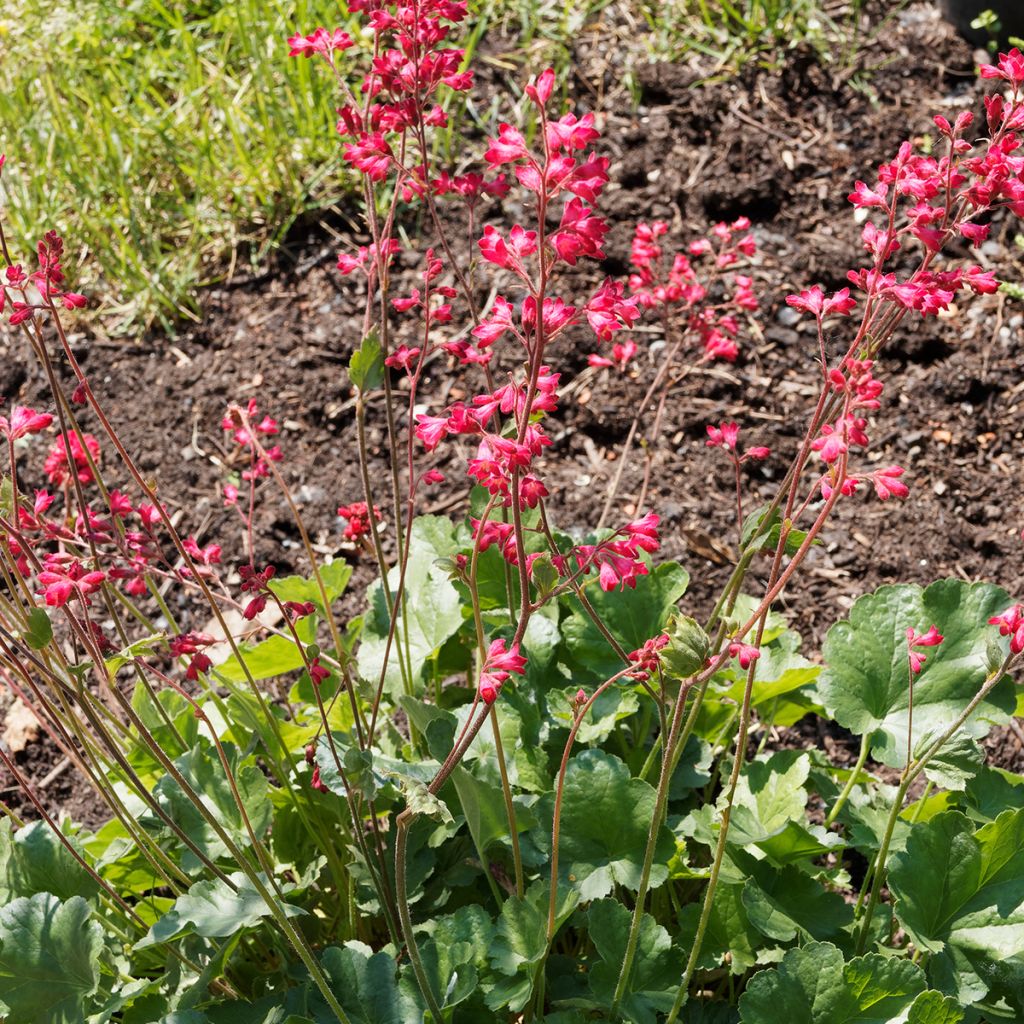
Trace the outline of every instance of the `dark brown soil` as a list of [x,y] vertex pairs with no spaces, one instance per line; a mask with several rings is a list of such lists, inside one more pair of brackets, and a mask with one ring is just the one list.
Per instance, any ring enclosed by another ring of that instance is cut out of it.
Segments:
[[[636,220],[660,218],[670,222],[681,246],[715,220],[751,217],[760,250],[752,272],[764,304],[738,362],[692,373],[669,397],[647,504],[663,516],[664,556],[680,559],[692,575],[690,610],[705,614],[725,579],[735,530],[730,471],[718,452],[705,446],[705,424],[736,418],[747,442],[770,445],[773,458],[746,475],[748,508],[769,497],[803,430],[816,385],[815,340],[784,303],[785,295],[817,282],[833,290],[862,259],[860,233],[845,195],[906,139],[929,133],[932,114],[981,109],[972,53],[924,4],[915,4],[889,23],[868,57],[886,65],[867,79],[823,68],[811,55],[796,49],[780,74],[752,67],[727,84],[700,85],[694,68],[662,64],[640,69],[640,106],[632,110],[610,71],[583,47],[580,58],[588,86],[607,97],[601,115],[604,151],[614,158],[604,208],[612,224],[606,265],[576,274],[562,289],[568,301],[606,274],[623,274]],[[227,560],[242,560],[241,531],[218,497],[228,454],[218,422],[228,402],[253,398],[283,422],[284,470],[319,550],[355,557],[343,544],[335,507],[361,497],[354,446],[353,406],[344,367],[360,336],[362,294],[333,268],[337,251],[363,242],[339,222],[296,231],[265,276],[206,294],[204,323],[172,340],[158,336],[138,345],[81,339],[78,352],[134,456],[187,529],[223,543]],[[1017,596],[1024,594],[1021,487],[1024,380],[1021,304],[1000,293],[908,325],[881,363],[887,400],[872,421],[873,459],[905,465],[913,497],[903,505],[860,496],[844,504],[784,605],[812,651],[857,596],[891,580],[926,582],[949,575],[995,581]],[[549,431],[556,443],[544,465],[552,518],[564,530],[593,525],[638,401],[655,370],[655,352],[629,378],[585,369],[592,341],[581,335],[559,343],[549,362],[576,386]],[[258,559],[303,569],[297,536],[284,504],[268,489],[257,520]],[[1010,282],[1023,280],[1015,222],[996,215],[990,242],[975,257]],[[26,351],[9,355],[3,388],[9,401],[46,403],[45,383]],[[419,401],[432,411],[482,385],[436,363]],[[453,451],[448,485],[422,511],[450,507],[452,491],[468,491]],[[622,505],[631,505],[644,465],[635,453],[623,473]],[[370,447],[381,472],[386,444],[378,408],[371,417]],[[1020,744],[1011,734],[996,741],[1001,762],[1020,767]],[[362,559],[352,595],[371,577]],[[411,282],[419,256],[402,257]]]

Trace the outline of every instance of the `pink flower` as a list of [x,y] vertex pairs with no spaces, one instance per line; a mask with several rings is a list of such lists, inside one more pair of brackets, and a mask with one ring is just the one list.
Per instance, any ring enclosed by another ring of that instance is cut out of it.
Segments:
[[906,631],[908,650],[908,657],[911,673],[915,675],[920,672],[926,659],[925,655],[913,649],[917,647],[930,647],[937,646],[943,642],[944,638],[933,624],[926,633],[918,635],[913,629],[908,627]]
[[98,440],[92,434],[85,434],[80,437],[77,433],[69,433],[68,438],[71,457],[62,437],[58,437],[51,447],[44,464],[44,469],[51,484],[60,487],[70,481],[72,469],[80,482],[84,484],[93,482],[93,474],[89,462],[90,457],[94,463],[100,459],[100,448]]
[[909,489],[903,482],[898,479],[904,471],[901,467],[894,465],[871,474],[871,479],[879,498],[884,501],[891,497],[906,498],[909,494]]
[[886,207],[887,184],[880,183],[875,190],[871,190],[863,181],[857,181],[854,192],[848,196],[848,200],[854,205],[860,208],[865,207]]
[[499,638],[491,642],[478,685],[479,697],[488,705],[493,704],[499,695],[502,685],[512,673],[524,675],[527,659],[519,654],[519,644],[514,644],[510,650],[504,639]]
[[445,416],[433,416],[422,414],[417,417],[416,435],[424,445],[427,451],[433,451],[449,433],[449,418]]
[[989,619],[988,623],[992,625],[998,625],[1000,635],[1010,637],[1010,650],[1012,654],[1020,654],[1024,649],[1024,606],[1015,604],[1002,613]]
[[787,304],[795,308],[802,309],[821,319],[833,314],[847,315],[856,307],[856,300],[851,298],[849,288],[842,289],[829,298],[825,298],[822,288],[815,284],[811,289],[803,291],[798,295],[789,295],[786,299]]
[[516,129],[503,122],[499,127],[498,137],[490,140],[490,146],[484,155],[485,160],[493,167],[512,162],[529,156],[523,135]]
[[737,443],[739,426],[734,422],[728,422],[716,427],[709,424],[706,428],[708,435],[706,446],[713,447],[722,446],[731,451],[735,450]]
[[419,347],[410,348],[402,344],[383,361],[388,367],[404,369],[409,374],[413,374],[413,365],[419,356],[421,351]]
[[982,64],[979,70],[982,78],[1000,78],[1010,83],[1016,91],[1024,82],[1024,56],[1015,46],[1008,54],[999,53],[998,65]]
[[107,577],[105,572],[86,570],[82,563],[68,556],[56,555],[47,558],[37,580],[43,588],[40,592],[49,607],[60,607],[65,605],[76,592],[84,598],[98,590]]
[[330,671],[322,666],[318,657],[314,657],[310,663],[308,671],[313,685],[318,687],[326,680],[330,677]]
[[608,230],[606,222],[595,214],[593,210],[574,196],[565,205],[558,230],[549,239],[559,258],[571,266],[575,266],[578,258],[587,257],[600,260],[605,257],[602,249],[603,239]]
[[[343,534],[346,539],[353,540],[370,533],[370,520],[367,503],[363,501],[358,501],[350,504],[340,506],[337,510],[338,516],[346,520],[346,527]],[[374,504],[373,512],[374,518],[378,522],[382,520],[382,514],[380,508]]]
[[661,518],[655,513],[649,512],[645,516],[626,525],[622,530],[636,547],[649,553],[659,550],[660,542],[658,532],[658,526]]
[[293,57],[298,56],[309,58],[319,54],[329,59],[333,52],[346,50],[354,45],[352,38],[339,27],[331,32],[320,26],[312,34],[304,36],[298,33],[287,39],[290,48],[289,56]]
[[14,406],[9,422],[6,417],[0,416],[0,431],[7,435],[9,439],[13,441],[25,436],[41,432],[50,426],[53,421],[53,416],[48,413],[41,413],[31,408],[20,406]]
[[[626,674],[631,678],[639,680],[646,680],[650,675],[658,670],[660,663],[660,650],[667,645],[670,639],[669,634],[662,634],[646,641],[641,648],[630,652],[628,656],[629,661],[636,666]],[[578,703],[585,703],[586,698],[584,693],[582,702],[577,698]]]
[[359,135],[357,142],[346,144],[343,151],[344,159],[363,173],[373,181],[381,181],[386,177],[393,160],[393,155],[389,145],[381,132],[368,133],[364,132]]
[[739,642],[730,642],[728,649],[729,656],[737,658],[741,668],[746,669],[755,661],[760,657],[760,652],[757,647]]
[[544,107],[550,98],[555,82],[555,72],[549,68],[542,72],[533,83],[527,85],[525,91],[528,97],[540,107]]
[[541,499],[548,496],[549,492],[541,480],[532,475],[526,475],[521,479],[519,490],[520,501],[523,507],[535,508]]

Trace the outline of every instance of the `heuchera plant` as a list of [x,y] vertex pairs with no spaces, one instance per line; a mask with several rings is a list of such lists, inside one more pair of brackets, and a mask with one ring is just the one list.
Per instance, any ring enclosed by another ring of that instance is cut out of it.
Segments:
[[[560,338],[585,347],[592,375],[618,373],[642,355],[633,328],[645,318],[664,342],[619,463],[641,432],[655,446],[670,385],[703,361],[741,359],[746,320],[759,309],[748,267],[758,248],[745,217],[673,247],[665,222],[637,224],[628,278],[585,288],[564,270],[603,259],[608,229],[599,207],[609,168],[593,113],[561,112],[551,70],[525,86],[521,126],[501,123],[475,171],[440,167],[433,133],[448,127],[452,97],[473,87],[463,50],[448,44],[465,3],[352,1],[363,32],[321,29],[289,38],[291,56],[322,60],[338,79],[343,156],[360,180],[366,239],[338,257],[339,274],[360,277],[366,299],[359,344],[348,363],[361,479],[338,494],[339,533],[378,570],[363,615],[344,625],[336,612],[352,568],[319,559],[281,471],[280,423],[256,400],[229,407],[222,422],[239,472],[223,482],[223,501],[240,515],[243,557],[232,572],[220,544],[181,533],[94,394],[63,328],[62,314],[86,303],[64,283],[62,240],[48,232],[31,273],[15,262],[2,235],[1,309],[52,385],[53,412],[15,406],[0,421],[10,463],[0,493],[0,677],[112,812],[95,834],[56,821],[10,754],[0,756],[44,821],[0,830],[0,998],[12,1020],[222,1021],[733,1020],[748,1022],[1021,1019],[1024,960],[1024,778],[984,766],[978,740],[1017,709],[1011,673],[1024,655],[1024,609],[992,584],[894,585],[861,598],[827,636],[823,669],[799,654],[800,639],[773,610],[836,509],[861,490],[885,501],[912,497],[901,466],[869,463],[871,415],[883,402],[882,355],[908,316],[938,314],[959,294],[995,292],[993,273],[944,259],[950,241],[983,242],[993,210],[1024,211],[1018,132],[1024,127],[1024,58],[1015,50],[981,72],[1001,87],[985,99],[988,138],[970,142],[971,114],[934,119],[940,144],[923,156],[908,143],[849,199],[864,211],[864,259],[835,294],[814,285],[785,301],[815,322],[816,400],[771,502],[744,512],[744,466],[773,456],[734,422],[707,423],[707,440],[734,469],[738,557],[711,615],[701,624],[678,608],[688,577],[676,563],[658,563],[660,515],[645,505],[652,464],[629,511],[615,478],[595,524],[553,522],[553,425],[570,393],[556,358]],[[256,508],[269,488],[291,508],[310,575],[283,575],[256,560]],[[771,725],[790,725],[811,713],[859,737],[857,763],[839,767],[821,751],[765,750]],[[417,515],[429,488],[473,489],[457,518]],[[386,469],[370,457],[366,424],[375,416],[389,439]],[[459,378],[461,399],[437,405],[428,372]],[[413,209],[428,227],[418,260],[400,231]]]

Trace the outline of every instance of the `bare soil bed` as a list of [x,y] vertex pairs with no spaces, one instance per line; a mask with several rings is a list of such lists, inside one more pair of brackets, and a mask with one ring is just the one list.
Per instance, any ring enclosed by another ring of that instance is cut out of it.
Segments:
[[[760,247],[752,273],[763,305],[738,361],[692,372],[670,395],[647,504],[663,516],[664,557],[679,559],[692,574],[688,611],[705,615],[727,574],[735,530],[730,471],[718,452],[705,446],[705,424],[736,418],[747,442],[771,446],[774,456],[748,471],[746,483],[749,507],[768,497],[801,435],[816,386],[815,337],[785,304],[785,295],[817,283],[834,290],[862,260],[861,233],[845,195],[906,139],[929,134],[932,114],[982,109],[973,53],[925,4],[917,4],[889,23],[870,53],[871,61],[887,60],[862,89],[851,74],[831,75],[810,53],[794,50],[781,74],[751,66],[730,83],[701,84],[695,68],[663,64],[641,68],[639,106],[633,109],[610,68],[583,40],[574,96],[603,95],[598,117],[612,165],[603,208],[611,224],[605,265],[588,267],[561,288],[567,298],[606,275],[625,274],[633,228],[638,220],[666,219],[681,246],[716,220],[750,217]],[[320,551],[351,558],[359,565],[348,598],[356,612],[372,567],[343,542],[336,507],[361,497],[354,444],[353,406],[344,368],[360,337],[362,294],[334,269],[336,253],[365,242],[340,219],[298,229],[265,275],[208,292],[203,323],[173,338],[151,337],[136,345],[81,338],[79,355],[130,448],[188,531],[224,544],[225,562],[243,557],[238,519],[218,498],[229,453],[219,426],[226,404],[254,397],[283,423],[284,467]],[[913,496],[903,505],[860,496],[844,504],[784,606],[811,652],[857,596],[889,581],[927,582],[950,575],[997,582],[1018,597],[1024,595],[1022,463],[1024,420],[1023,304],[997,293],[936,318],[910,320],[882,362],[886,401],[873,419],[873,459],[905,465]],[[582,335],[559,342],[549,362],[574,389],[550,430],[556,444],[546,462],[552,517],[566,530],[593,525],[639,400],[656,369],[657,346],[626,376],[586,368],[594,343]],[[272,495],[258,512],[258,557],[284,570],[306,568],[286,507]],[[996,217],[989,242],[971,257],[1011,282],[1024,280],[1014,219]],[[47,404],[46,384],[27,352],[16,349],[6,357],[3,390],[8,402]],[[478,385],[437,361],[421,399],[432,412]],[[46,791],[56,807],[90,819],[96,812],[65,776]],[[469,489],[452,453],[449,483],[421,511],[444,511]],[[993,740],[997,762],[1013,769],[1024,763],[1017,734],[1009,730]],[[620,500],[628,507],[638,489],[644,464],[635,454],[624,471]],[[54,762],[41,743],[26,751],[26,769],[38,782]],[[386,446],[379,409],[374,409],[370,442],[381,472]],[[412,286],[419,256],[411,253],[400,262]],[[507,88],[496,72],[489,88]]]

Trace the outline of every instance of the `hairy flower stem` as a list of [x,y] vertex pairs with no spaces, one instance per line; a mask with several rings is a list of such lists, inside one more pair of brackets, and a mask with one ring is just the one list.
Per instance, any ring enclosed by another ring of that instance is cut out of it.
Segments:
[[396,885],[400,921],[407,951],[420,989],[436,1024],[442,1024],[444,1018],[436,995],[425,970],[414,935],[413,926],[408,900],[406,863],[407,855],[408,833],[416,817],[416,813],[407,808],[398,815],[396,821],[396,842],[395,851]]
[[909,788],[939,751],[965,724],[978,706],[1004,677],[1007,671],[1017,659],[1012,653],[1006,657],[998,669],[991,673],[967,706],[945,731],[938,737],[913,761],[907,763],[901,778],[886,825],[881,844],[872,866],[873,880],[869,898],[858,937],[856,954],[861,955],[866,947],[870,925],[876,907],[879,901],[882,885],[886,874],[887,860],[893,833]]

